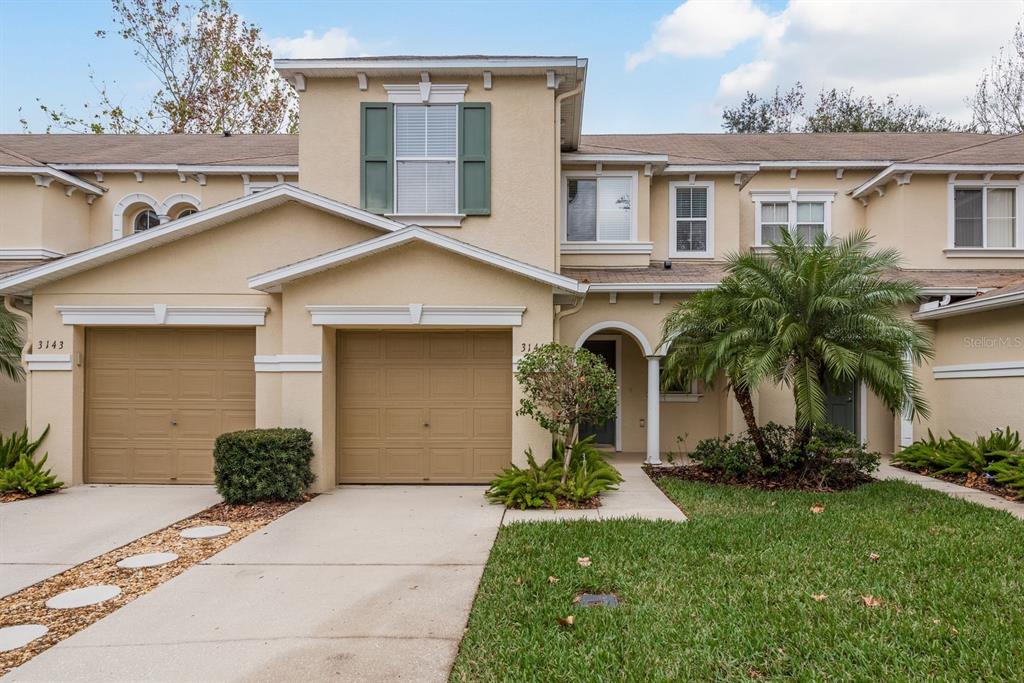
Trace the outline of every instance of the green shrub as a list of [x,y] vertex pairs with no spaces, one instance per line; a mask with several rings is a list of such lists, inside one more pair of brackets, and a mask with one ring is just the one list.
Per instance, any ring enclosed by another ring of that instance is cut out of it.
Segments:
[[980,436],[972,443],[951,433],[949,437],[936,439],[929,430],[927,439],[919,440],[893,455],[893,462],[898,465],[936,475],[964,475],[972,473],[987,476],[999,483],[1024,492],[1024,449],[1019,433],[1008,427],[994,430],[987,436]]
[[274,428],[270,429],[253,429],[223,434],[217,438],[214,448],[214,470],[216,487],[226,502],[232,504],[250,503],[263,500],[296,500],[302,497],[315,478],[310,466],[313,455],[312,438],[309,431],[299,428]]
[[548,506],[556,510],[559,500],[567,500],[576,503],[587,503],[605,491],[614,489],[622,480],[620,473],[606,461],[603,455],[593,444],[593,437],[588,437],[573,444],[568,455],[569,466],[565,485],[561,483],[566,453],[564,443],[556,440],[553,449],[553,457],[542,465],[538,465],[532,451],[526,450],[527,466],[523,468],[513,465],[506,469],[491,482],[484,495],[493,502],[520,509],[528,509]]
[[804,450],[794,447],[800,433],[794,428],[770,422],[762,427],[762,435],[773,462],[770,466],[763,466],[755,445],[747,433],[701,440],[689,456],[704,468],[719,472],[728,478],[793,478],[828,487],[840,485],[862,477],[877,469],[880,459],[878,454],[866,450],[853,433],[830,425],[818,427]]
[[49,469],[43,469],[48,456],[44,455],[39,462],[35,462],[30,455],[23,454],[12,467],[0,470],[0,491],[15,491],[25,493],[33,496],[53,491],[61,488],[65,485],[55,477]]
[[48,425],[36,441],[29,441],[27,427],[21,432],[14,432],[8,437],[0,436],[0,469],[7,469],[15,466],[24,455],[32,457],[48,434],[50,426]]

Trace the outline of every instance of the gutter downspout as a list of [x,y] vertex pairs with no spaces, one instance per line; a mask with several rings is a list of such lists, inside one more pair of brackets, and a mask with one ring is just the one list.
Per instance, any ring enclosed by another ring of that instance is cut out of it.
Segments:
[[[561,186],[560,170],[561,166],[561,144],[560,140],[561,124],[560,110],[562,102],[571,97],[579,95],[583,89],[582,82],[574,89],[556,96],[554,103],[554,143],[555,147],[554,160],[555,189],[554,216],[553,226],[556,231],[553,256],[554,272],[560,272],[560,228]],[[563,317],[570,315],[579,311],[583,304],[585,295],[584,293],[570,309],[560,310],[555,314],[553,335],[556,340],[560,340],[560,322]]]
[[4,308],[11,314],[24,320],[24,344],[22,350],[22,363],[25,373],[24,381],[25,385],[26,412],[25,417],[27,427],[31,422],[30,418],[32,408],[31,393],[31,385],[26,358],[31,349],[32,323],[32,315],[27,311],[16,307],[12,296],[6,294],[3,298]]

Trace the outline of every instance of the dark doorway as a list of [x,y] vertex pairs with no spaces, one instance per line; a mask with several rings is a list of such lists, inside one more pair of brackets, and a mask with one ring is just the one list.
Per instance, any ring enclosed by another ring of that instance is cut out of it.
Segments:
[[857,382],[841,383],[826,380],[825,387],[825,397],[826,421],[833,425],[843,428],[857,435]]
[[[594,434],[596,444],[615,447],[616,443],[616,418],[612,419],[600,425],[583,424],[580,428],[580,438]],[[599,339],[585,341],[582,347],[603,358],[606,364],[613,372],[617,372],[616,359],[616,349],[617,341]]]

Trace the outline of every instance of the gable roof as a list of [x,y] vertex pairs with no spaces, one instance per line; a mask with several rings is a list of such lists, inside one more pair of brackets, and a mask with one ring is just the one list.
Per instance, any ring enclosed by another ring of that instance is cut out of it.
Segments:
[[922,320],[951,317],[1019,305],[1024,305],[1024,276],[1004,287],[986,292],[972,298],[928,310],[920,311],[912,316],[916,320]]
[[416,225],[411,225],[395,232],[329,252],[292,264],[250,277],[248,281],[249,287],[267,292],[280,292],[283,284],[412,242],[426,243],[473,260],[500,268],[571,293],[585,293],[589,286],[569,277],[501,255]]
[[387,231],[394,231],[405,227],[404,223],[397,222],[287,184],[281,184],[262,192],[223,203],[145,231],[121,238],[0,278],[0,294],[27,293],[34,287],[138,253],[289,202],[296,202],[365,225]]

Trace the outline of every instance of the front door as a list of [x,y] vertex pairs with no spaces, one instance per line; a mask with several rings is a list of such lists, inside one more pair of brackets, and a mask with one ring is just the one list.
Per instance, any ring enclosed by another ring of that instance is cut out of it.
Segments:
[[[580,438],[594,434],[596,444],[615,447],[616,443],[616,420],[614,417],[600,425],[585,424],[580,427]],[[606,364],[613,372],[617,372],[616,361],[616,340],[589,340],[583,343],[583,347],[602,358]]]
[[854,434],[857,434],[857,419],[856,402],[857,392],[856,383],[840,384],[828,381],[825,386],[826,421],[831,424],[847,430]]

